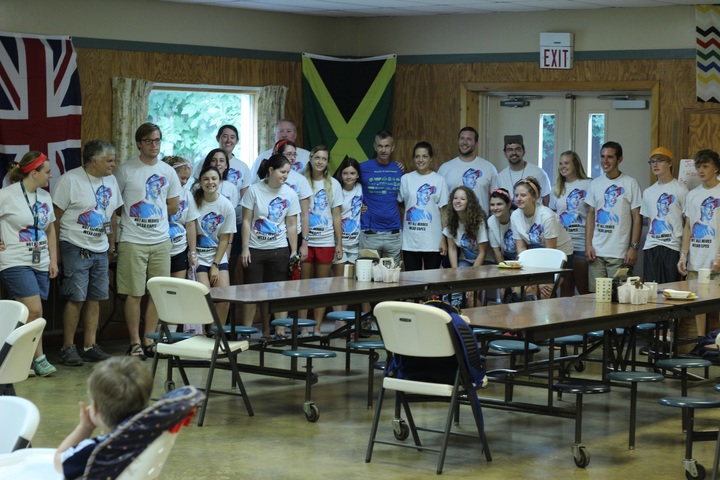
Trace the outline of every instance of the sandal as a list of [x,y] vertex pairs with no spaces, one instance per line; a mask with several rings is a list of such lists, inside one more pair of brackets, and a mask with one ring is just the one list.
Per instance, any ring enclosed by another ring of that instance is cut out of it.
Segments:
[[132,343],[126,353],[127,356],[136,357],[140,358],[140,360],[146,360],[146,356],[143,347],[138,343]]
[[155,355],[157,348],[157,343],[158,342],[154,341],[152,343],[145,345],[142,346],[142,350],[145,357],[149,358],[153,358]]

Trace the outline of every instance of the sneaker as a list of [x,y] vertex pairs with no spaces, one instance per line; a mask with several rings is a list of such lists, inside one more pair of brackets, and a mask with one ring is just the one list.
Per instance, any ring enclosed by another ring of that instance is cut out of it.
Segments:
[[83,360],[78,353],[76,346],[73,344],[69,346],[61,348],[60,353],[61,362],[67,366],[83,366]]
[[53,365],[49,363],[45,355],[43,354],[33,361],[32,368],[37,375],[42,377],[46,377],[52,375],[58,371]]
[[111,356],[100,348],[97,344],[93,344],[89,349],[84,349],[80,354],[83,360],[91,362],[97,362],[111,358]]
[[30,367],[28,376],[29,378],[31,377],[35,377],[36,375],[36,374],[33,368],[31,368]]
[[273,341],[286,340],[289,338],[283,333],[276,333],[272,338]]

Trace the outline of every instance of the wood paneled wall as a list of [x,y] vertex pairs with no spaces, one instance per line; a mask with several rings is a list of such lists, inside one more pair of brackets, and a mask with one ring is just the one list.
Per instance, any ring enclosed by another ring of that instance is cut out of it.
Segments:
[[[396,141],[395,159],[411,166],[411,149],[417,141],[428,140],[435,148],[436,166],[456,155],[456,136],[461,124],[461,108],[466,107],[462,85],[470,83],[487,83],[608,82],[656,82],[658,86],[658,111],[657,142],[676,152],[676,157],[690,156],[694,153],[681,150],[689,147],[683,125],[688,112],[703,111],[716,105],[697,103],[695,97],[694,61],[690,59],[666,60],[615,61],[576,61],[573,70],[541,70],[536,63],[412,64],[399,64],[397,68],[392,130]],[[111,138],[111,77],[118,76],[147,79],[157,82],[247,86],[284,85],[289,87],[286,116],[296,120],[302,129],[301,63],[297,62],[79,48],[78,57],[84,101],[83,140],[94,138]],[[622,143],[633,139],[617,139]]]
[[285,85],[289,87],[286,108],[286,117],[301,121],[302,117],[301,66],[299,62],[247,59],[222,57],[78,48],[77,51],[83,98],[83,124],[82,128],[83,142],[94,138],[111,139],[112,100],[111,79],[115,77],[140,78],[157,82],[241,86]]

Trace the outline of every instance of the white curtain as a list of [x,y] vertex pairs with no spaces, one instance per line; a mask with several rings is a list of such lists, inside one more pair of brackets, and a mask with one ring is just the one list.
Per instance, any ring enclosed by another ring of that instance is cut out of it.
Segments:
[[261,152],[269,149],[273,147],[275,142],[274,129],[276,123],[284,117],[286,98],[288,88],[283,86],[266,86],[261,89],[258,101],[258,145]]
[[117,151],[116,157],[118,165],[123,163],[127,159],[135,157],[138,153],[134,137],[136,129],[142,124],[147,122],[148,116],[148,101],[154,82],[148,80],[114,77],[112,81],[113,104],[112,117],[112,139]]

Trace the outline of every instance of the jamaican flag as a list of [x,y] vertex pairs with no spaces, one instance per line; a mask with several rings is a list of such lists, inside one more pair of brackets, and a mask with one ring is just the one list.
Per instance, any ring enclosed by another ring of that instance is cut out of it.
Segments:
[[393,89],[397,59],[395,55],[357,59],[345,59],[302,53],[304,116],[304,144],[307,149],[319,144],[325,144],[331,151],[330,173],[334,171],[346,155],[361,162],[375,156],[373,145],[376,132],[390,126]]

